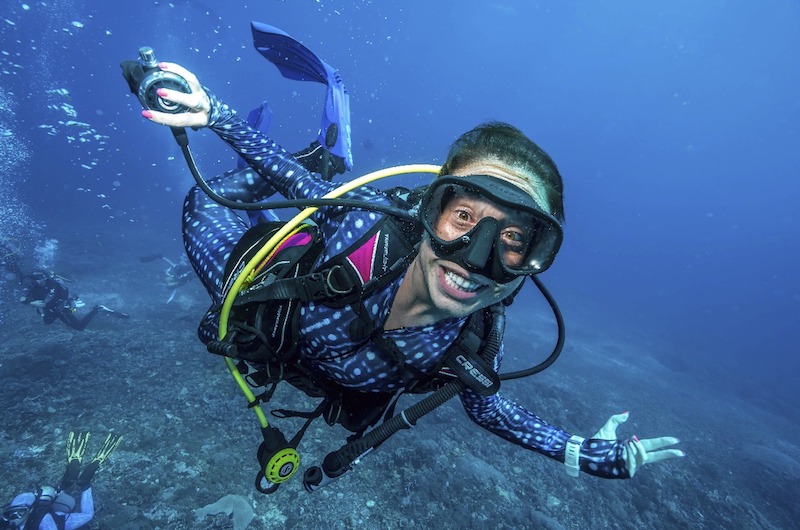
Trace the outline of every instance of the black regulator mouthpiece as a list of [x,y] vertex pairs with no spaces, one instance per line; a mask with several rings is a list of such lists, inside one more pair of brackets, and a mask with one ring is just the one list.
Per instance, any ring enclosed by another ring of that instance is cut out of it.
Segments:
[[162,99],[157,93],[158,88],[164,88],[186,93],[192,93],[186,80],[180,76],[171,72],[167,72],[160,69],[152,48],[145,46],[139,49],[139,61],[126,60],[120,64],[123,71],[123,76],[126,80],[132,93],[136,94],[144,108],[155,111],[173,114],[185,112],[189,110],[186,106]]

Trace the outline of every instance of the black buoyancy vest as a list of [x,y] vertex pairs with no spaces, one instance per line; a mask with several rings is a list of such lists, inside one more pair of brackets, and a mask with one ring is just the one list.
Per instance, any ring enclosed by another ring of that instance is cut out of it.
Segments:
[[[238,350],[237,357],[254,362],[263,362],[274,357],[286,362],[294,356],[297,343],[300,304],[312,301],[334,307],[352,306],[359,318],[349,331],[354,340],[364,340],[375,331],[362,304],[363,299],[401,275],[413,259],[421,236],[421,229],[413,223],[386,216],[348,248],[319,265],[315,265],[324,249],[317,225],[305,224],[294,234],[285,239],[266,262],[258,265],[252,282],[235,300],[229,320],[236,336],[233,340]],[[234,248],[226,265],[224,291],[228,290],[243,268],[283,225],[280,221],[257,224],[246,232]]]
[[[229,318],[229,329],[225,340],[208,342],[209,351],[237,359],[241,371],[252,386],[263,386],[285,380],[311,397],[324,397],[332,403],[323,414],[329,424],[339,423],[352,432],[358,432],[379,421],[395,394],[358,392],[319,379],[295,357],[299,327],[299,308],[301,303],[312,301],[335,307],[350,305],[359,317],[351,326],[349,333],[354,341],[372,340],[396,362],[404,373],[406,392],[428,392],[440,387],[452,377],[460,377],[467,386],[484,395],[496,392],[499,387],[499,378],[492,367],[493,359],[479,359],[491,322],[489,309],[472,315],[438,366],[429,375],[406,370],[402,355],[392,342],[382,337],[382,330],[371,321],[362,303],[365,298],[403,273],[415,256],[421,236],[421,226],[392,216],[384,216],[377,224],[348,248],[320,265],[315,264],[323,250],[317,227],[312,224],[304,225],[299,231],[285,239],[266,262],[258,265],[252,282],[236,299]],[[283,225],[280,221],[254,225],[237,243],[226,266],[224,287],[228,290],[244,266]]]

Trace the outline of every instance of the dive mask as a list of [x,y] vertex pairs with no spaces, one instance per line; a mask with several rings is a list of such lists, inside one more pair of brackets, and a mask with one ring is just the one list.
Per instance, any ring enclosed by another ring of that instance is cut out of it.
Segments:
[[[468,271],[482,275],[498,283],[507,283],[520,276],[537,274],[547,269],[553,262],[563,240],[563,232],[559,221],[541,208],[527,192],[505,180],[487,175],[443,176],[434,180],[423,195],[420,207],[420,217],[434,252],[439,258],[454,262]],[[477,218],[471,209],[476,200],[488,201],[504,213],[503,220],[492,217]]]

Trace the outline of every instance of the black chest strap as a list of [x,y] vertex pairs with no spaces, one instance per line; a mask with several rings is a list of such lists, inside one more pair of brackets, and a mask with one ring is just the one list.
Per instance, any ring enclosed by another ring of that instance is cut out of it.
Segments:
[[[419,228],[406,221],[385,217],[346,250],[309,271],[287,276],[279,262],[270,266],[282,272],[281,277],[267,273],[246,291],[238,295],[234,304],[239,306],[257,302],[266,303],[282,300],[298,300],[302,302],[320,302],[333,307],[339,307],[358,303],[377,289],[396,279],[407,267],[416,254],[416,247],[419,240]],[[255,234],[250,239],[265,232],[263,228],[250,229]],[[247,248],[258,249],[258,245],[248,241]],[[233,269],[229,266],[225,276],[231,275]],[[257,243],[263,243],[268,237],[262,236]],[[269,231],[266,236],[270,236],[275,231]]]
[[267,278],[262,286],[240,295],[235,299],[235,305],[243,305],[255,302],[269,302],[277,300],[298,300],[302,302],[321,301],[346,297],[354,292],[358,282],[348,270],[340,265],[335,265],[327,269],[294,277],[274,280]]
[[383,328],[381,326],[372,336],[372,341],[375,346],[389,358],[390,362],[394,364],[400,371],[401,378],[404,387],[408,388],[413,385],[418,381],[426,377],[426,374],[411,366],[405,362],[405,356],[391,337],[385,337]]
[[377,329],[371,336],[372,341],[400,371],[403,383],[408,392],[420,393],[434,390],[442,386],[442,380],[460,379],[467,387],[484,396],[494,395],[500,389],[500,377],[494,369],[495,357],[499,351],[504,325],[504,304],[497,304],[469,316],[456,339],[444,354],[442,359],[432,372],[433,375],[427,374],[407,364],[403,353],[392,338],[385,336],[383,327]]

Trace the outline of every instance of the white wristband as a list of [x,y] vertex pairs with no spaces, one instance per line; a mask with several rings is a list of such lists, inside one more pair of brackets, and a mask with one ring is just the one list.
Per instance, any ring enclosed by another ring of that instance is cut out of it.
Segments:
[[568,475],[574,477],[578,477],[580,473],[580,451],[581,445],[585,439],[574,434],[568,441],[565,448],[565,458],[564,463],[566,467]]

